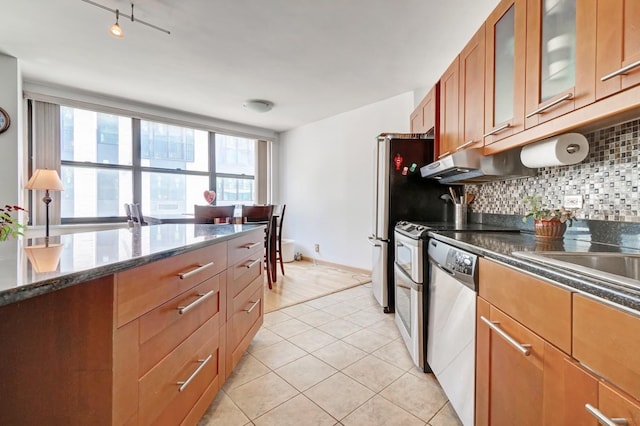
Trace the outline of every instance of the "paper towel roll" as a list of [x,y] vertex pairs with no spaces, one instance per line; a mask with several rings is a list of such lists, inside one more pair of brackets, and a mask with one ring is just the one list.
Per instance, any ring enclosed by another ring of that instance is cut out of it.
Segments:
[[569,165],[576,164],[584,160],[587,156],[589,151],[589,147],[587,139],[581,134],[577,133],[567,133],[548,139],[527,145],[522,148],[520,156],[522,162],[526,167],[535,168]]

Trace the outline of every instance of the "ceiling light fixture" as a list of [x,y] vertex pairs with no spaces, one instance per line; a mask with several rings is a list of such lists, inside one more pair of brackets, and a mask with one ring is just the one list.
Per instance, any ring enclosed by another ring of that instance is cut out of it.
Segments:
[[122,29],[119,24],[119,16],[122,16],[131,20],[131,22],[136,22],[152,28],[170,35],[170,31],[136,18],[134,18],[134,5],[132,1],[131,6],[131,15],[127,15],[119,12],[119,9],[113,9],[100,4],[90,0],[80,0],[86,3],[108,11],[116,14],[116,23],[109,28],[109,33],[115,37],[120,38],[124,38],[124,33]]
[[274,104],[272,102],[263,100],[246,100],[243,105],[247,109],[259,113],[264,113],[269,111],[273,108]]

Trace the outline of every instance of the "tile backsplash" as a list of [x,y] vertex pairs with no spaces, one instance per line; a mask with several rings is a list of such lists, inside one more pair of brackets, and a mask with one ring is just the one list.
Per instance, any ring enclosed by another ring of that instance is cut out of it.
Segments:
[[471,206],[473,212],[480,213],[520,215],[524,213],[523,198],[528,195],[540,194],[544,205],[550,208],[562,207],[564,195],[583,195],[583,207],[575,212],[578,219],[601,220],[625,222],[640,222],[640,201],[638,195],[639,177],[638,162],[640,155],[640,142],[639,138],[640,118],[634,120],[601,129],[585,135],[589,142],[590,153],[584,161],[576,165],[539,168],[537,176],[501,182],[494,182],[478,185],[467,185],[466,190],[476,194],[476,198]]

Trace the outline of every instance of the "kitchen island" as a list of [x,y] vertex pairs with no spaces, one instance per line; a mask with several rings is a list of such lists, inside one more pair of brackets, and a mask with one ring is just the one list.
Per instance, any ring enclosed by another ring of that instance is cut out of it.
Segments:
[[47,248],[43,240],[22,240],[5,242],[0,248],[0,334],[3,344],[0,360],[0,424],[196,424],[262,324],[264,225],[208,225],[164,224],[153,226],[64,235],[51,238]]

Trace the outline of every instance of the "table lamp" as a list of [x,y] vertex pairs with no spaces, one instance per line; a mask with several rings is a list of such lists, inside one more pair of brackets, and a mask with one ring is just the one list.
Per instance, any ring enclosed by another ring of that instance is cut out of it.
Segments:
[[56,170],[44,169],[37,169],[35,171],[25,186],[26,189],[35,190],[45,190],[45,195],[42,199],[46,206],[46,240],[48,243],[49,237],[49,205],[52,200],[49,191],[61,191],[64,189],[59,176]]

